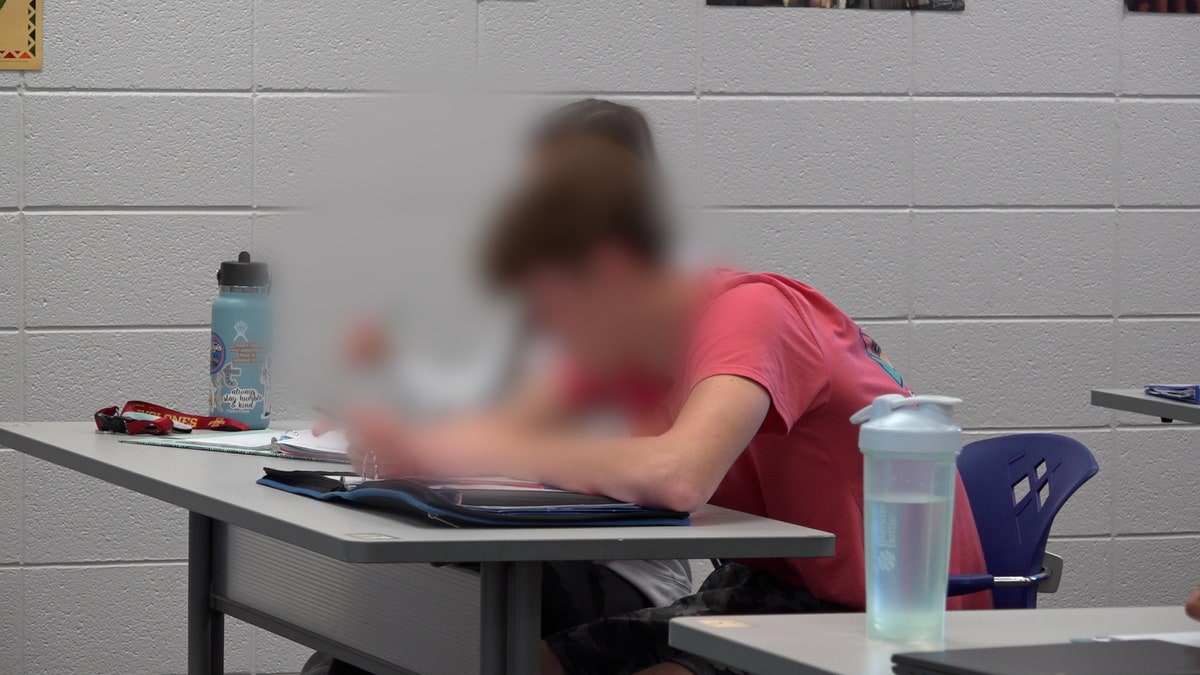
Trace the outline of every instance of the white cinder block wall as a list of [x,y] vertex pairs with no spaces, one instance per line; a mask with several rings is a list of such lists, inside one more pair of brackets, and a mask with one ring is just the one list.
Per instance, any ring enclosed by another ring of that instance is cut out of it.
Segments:
[[[536,96],[607,95],[643,105],[655,119],[668,168],[694,182],[703,217],[734,236],[754,263],[808,279],[863,321],[920,390],[964,396],[963,420],[975,437],[1031,429],[1067,432],[1094,448],[1103,470],[1073,501],[1056,526],[1053,549],[1067,556],[1068,576],[1048,605],[1177,604],[1200,582],[1200,430],[1089,408],[1087,391],[1094,386],[1200,379],[1193,346],[1200,323],[1200,286],[1193,279],[1200,234],[1200,18],[1123,15],[1120,1],[971,0],[962,15],[704,7],[701,0],[441,0],[371,0],[350,6],[307,0],[99,3],[57,0],[46,3],[44,72],[0,74],[0,418],[10,420],[84,419],[93,409],[137,396],[195,409],[199,404],[212,273],[218,260],[241,247],[262,248],[276,207],[286,206],[305,134],[338,123],[333,101],[390,83],[415,90],[452,79]],[[0,673],[156,673],[184,671],[184,513],[0,449],[0,482],[8,492],[0,511]],[[294,672],[305,650],[236,623],[229,632],[230,671]]]

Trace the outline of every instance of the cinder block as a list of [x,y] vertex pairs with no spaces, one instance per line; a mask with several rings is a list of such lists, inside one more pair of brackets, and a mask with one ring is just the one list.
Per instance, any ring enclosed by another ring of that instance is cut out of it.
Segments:
[[354,215],[383,203],[394,203],[410,209],[413,203],[433,200],[463,183],[457,194],[459,202],[469,198],[471,164],[461,158],[468,144],[463,138],[474,132],[482,133],[471,109],[454,103],[472,101],[469,97],[406,95],[401,97],[333,96],[306,94],[260,94],[255,104],[256,198],[258,205],[277,206],[355,204]]
[[[0,207],[9,207],[18,206],[19,200],[20,178],[18,170],[21,165],[20,154],[20,136],[22,129],[22,118],[19,96],[15,93],[0,92],[0,166],[4,167],[0,175]],[[3,73],[0,73],[0,84],[3,84]]]
[[701,184],[705,203],[715,205],[847,205],[909,205],[912,171],[912,128],[909,101],[843,99],[831,100],[711,99],[700,102]]
[[1087,392],[1094,387],[1110,386],[1112,355],[1112,320],[1106,321],[991,321],[916,321],[913,327],[911,381],[918,392],[957,396],[965,401],[958,419],[964,427],[1056,427],[1095,426],[1107,423],[1107,412],[1089,405]]
[[1200,464],[1196,461],[1200,452],[1200,428],[1192,425],[1176,425],[1145,429],[1117,429],[1115,440],[1118,460],[1117,469],[1120,479],[1120,488],[1116,493],[1116,530],[1118,534],[1194,532],[1200,522],[1200,500],[1195,499],[1195,488],[1200,482]]
[[1097,205],[1114,203],[1113,174],[1116,154],[1115,123],[1115,102],[1099,100],[941,100],[919,99],[914,102],[915,137],[914,178],[914,203],[924,205]]
[[1200,537],[1189,536],[1185,537],[1158,537],[1118,538],[1114,543],[1115,576],[1113,604],[1117,606],[1177,606],[1181,608],[1200,583],[1195,576],[1196,562],[1200,557]]
[[906,12],[808,12],[785,8],[733,9],[726,7],[706,7],[701,11],[703,28],[701,90],[713,92],[784,93],[907,93],[910,79],[912,17]]
[[[25,642],[26,670],[15,671],[30,675],[56,675],[62,673],[186,673],[186,564],[86,567],[33,567],[24,569],[24,584],[27,589]],[[253,628],[235,620],[226,620],[226,673],[253,672]],[[0,665],[6,656],[0,651]]]
[[1144,95],[1164,94],[1193,96],[1200,88],[1200,73],[1194,66],[1200,59],[1200,24],[1186,16],[1154,14],[1127,13],[1122,20],[1122,52],[1120,90],[1123,94]]
[[709,241],[717,256],[743,269],[784,274],[814,287],[854,317],[908,317],[908,268],[912,263],[907,250],[910,233],[910,214],[903,212],[770,212],[718,211],[701,213],[701,237]]
[[0,328],[14,328],[20,325],[20,314],[22,310],[21,289],[21,219],[17,213],[0,213]]
[[913,278],[914,310],[916,316],[992,316],[1111,315],[1113,307],[1113,248],[1117,217],[1114,213],[1054,212],[915,212],[911,262]]
[[[614,96],[611,100],[636,107],[644,113],[650,124],[657,152],[672,198],[690,204],[699,202],[698,192],[698,103],[690,98],[654,98]],[[561,102],[576,100],[576,97],[568,97]]]
[[[474,163],[491,163],[492,179],[499,175],[501,184],[506,185],[511,182],[513,173],[524,165],[528,139],[531,131],[543,117],[558,107],[581,100],[583,95],[544,94],[535,96],[492,93],[484,95],[479,104],[489,111],[477,137]],[[694,181],[696,172],[698,104],[693,96],[677,95],[652,97],[620,94],[603,95],[608,100],[638,108],[649,121],[658,156],[674,199],[694,200]]]
[[[0,484],[9,486],[15,498],[0,510],[0,564],[21,562],[23,556],[22,515],[27,506],[19,500],[19,495],[16,491],[22,480],[22,456],[13,450],[0,449]],[[3,600],[0,600],[0,628],[4,627],[3,612]],[[0,577],[0,587],[3,587],[3,577]]]
[[262,674],[289,673],[298,673],[306,661],[315,652],[312,648],[296,643],[264,630],[256,628],[249,628],[252,633],[255,647],[254,660],[254,672]]
[[[224,621],[225,637],[225,673],[248,673],[257,674],[273,672],[257,668],[257,644],[264,631],[238,619],[227,616]],[[298,666],[293,666],[290,672],[299,672]]]
[[[26,325],[31,327],[52,326],[167,324],[200,324],[208,322],[210,301],[217,295],[216,273],[221,261],[235,259],[239,251],[251,249],[250,215],[229,214],[164,214],[27,215],[26,278]],[[156,252],[130,265],[130,253],[149,248]]]
[[1099,6],[1083,3],[1063,4],[1056,7],[1053,17],[1046,16],[1046,7],[1037,0],[1014,0],[1003,2],[970,2],[962,15],[931,12],[914,12],[914,89],[918,92],[955,93],[1093,93],[1114,91],[1119,61],[1119,18],[1123,9],[1118,2]]
[[130,399],[147,400],[180,410],[202,412],[206,409],[209,330],[183,330],[179,331],[122,331],[104,332],[76,331],[27,334],[26,338],[28,419],[33,420],[87,420],[96,409],[109,405],[118,405]]
[[47,675],[63,673],[181,673],[186,671],[186,564],[89,567],[34,567],[24,569],[26,593],[26,674]]
[[[1113,386],[1134,387],[1152,383],[1173,382],[1181,378],[1186,379],[1196,372],[1194,343],[1200,328],[1200,320],[1179,319],[1181,320],[1150,320],[1118,319],[1117,342],[1116,375]],[[1155,418],[1129,413],[1117,413],[1120,421],[1141,424],[1157,422]]]
[[23,365],[20,352],[20,336],[14,332],[0,333],[0,421],[22,421],[21,383],[23,376]]
[[25,562],[44,563],[99,561],[178,560],[186,557],[187,517],[183,510],[65,468],[32,458],[27,458],[25,473]]
[[104,3],[69,0],[48,7],[44,15],[43,47],[47,55],[42,70],[26,73],[27,87],[115,89],[249,89],[252,78],[252,5],[244,0],[219,0],[201,3],[185,3],[138,0],[122,3],[119,11]]
[[337,141],[347,130],[342,121],[346,114],[344,108],[351,103],[344,98],[301,96],[260,96],[254,109],[256,203],[265,206],[284,206],[312,203],[312,191],[320,182],[322,175],[335,177],[341,174],[327,170],[339,145]]
[[[1111,430],[1099,429],[1092,431],[1070,431],[1061,433],[1079,441],[1090,449],[1100,467],[1100,471],[1086,483],[1071,497],[1055,519],[1051,536],[1108,536],[1114,532],[1114,486],[1121,471],[1116,455],[1113,450],[1114,441]],[[1001,436],[1006,436],[1022,432],[1015,430],[1011,432],[995,433],[965,432],[964,443]]]
[[[496,133],[494,119],[481,123],[478,113],[482,98],[467,94],[457,95],[331,96],[307,94],[264,94],[257,99],[255,111],[257,202],[269,206],[353,204],[355,208],[346,217],[357,216],[370,209],[387,211],[394,218],[388,226],[395,228],[397,211],[404,215],[421,209],[438,213],[430,204],[450,208],[479,201],[491,149],[486,142]],[[431,236],[425,229],[411,228],[411,232]],[[458,223],[478,221],[478,213],[472,219],[459,218]]]
[[1048,608],[1089,607],[1102,607],[1125,604],[1114,600],[1112,589],[1112,541],[1108,539],[1050,539],[1046,550],[1064,557],[1064,569],[1058,593],[1038,595],[1038,606]]
[[444,87],[451,83],[466,83],[473,79],[476,48],[476,12],[474,0],[443,0],[437,3],[420,0],[370,0],[352,5],[332,4],[315,0],[255,0],[255,49],[257,84],[262,88],[329,90]]
[[911,325],[907,322],[885,322],[857,321],[860,328],[870,336],[882,349],[885,357],[906,380],[911,366]]
[[1200,197],[1197,193],[1195,177],[1200,171],[1200,153],[1196,152],[1194,140],[1200,133],[1200,102],[1192,100],[1158,100],[1142,101],[1130,100],[1120,102],[1120,144],[1122,157],[1119,187],[1121,205],[1200,205]]
[[24,658],[23,626],[24,622],[24,584],[21,570],[14,568],[0,569],[0,672],[17,674],[29,672],[25,669]]
[[289,250],[287,246],[289,239],[289,223],[301,216],[291,213],[256,213],[253,218],[252,225],[252,256],[266,260],[274,258]]
[[1165,283],[1163,271],[1186,269],[1195,264],[1195,251],[1200,250],[1200,213],[1122,211],[1118,217],[1118,312],[1123,315],[1156,314],[1192,314],[1200,312],[1200,285],[1188,283]]
[[576,0],[553,2],[514,2],[487,0],[479,3],[479,54],[481,83],[488,88],[545,91],[590,91],[693,92],[696,81],[699,3],[691,0],[641,0],[623,3],[619,9],[610,4]]
[[251,100],[249,95],[63,95],[29,94],[25,96],[26,131],[26,202],[36,205],[245,205],[251,201]]

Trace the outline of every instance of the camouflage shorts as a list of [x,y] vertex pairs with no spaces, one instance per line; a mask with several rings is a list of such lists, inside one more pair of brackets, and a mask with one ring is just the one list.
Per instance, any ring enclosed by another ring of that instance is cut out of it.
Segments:
[[682,598],[670,606],[645,609],[617,616],[599,619],[552,635],[546,641],[568,674],[623,675],[664,663],[676,663],[699,675],[727,675],[741,672],[690,655],[667,646],[669,620],[677,617],[734,614],[770,614],[850,611],[845,607],[817,599],[806,590],[792,588],[767,572],[751,569],[736,563],[728,563],[716,569],[706,580],[697,593]]

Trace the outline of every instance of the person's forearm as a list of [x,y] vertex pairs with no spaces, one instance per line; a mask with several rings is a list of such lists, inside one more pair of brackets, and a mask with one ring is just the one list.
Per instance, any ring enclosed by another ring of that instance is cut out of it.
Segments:
[[688,512],[696,510],[708,500],[720,480],[710,478],[714,472],[703,466],[695,465],[695,456],[690,457],[679,436],[668,433],[662,436],[629,438],[592,438],[572,436],[536,436],[511,439],[503,453],[512,473],[520,477],[569,490],[602,495],[647,506]]

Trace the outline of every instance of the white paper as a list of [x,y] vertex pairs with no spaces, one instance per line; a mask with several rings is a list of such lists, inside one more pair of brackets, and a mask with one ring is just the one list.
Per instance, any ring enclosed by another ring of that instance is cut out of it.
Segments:
[[1190,646],[1200,647],[1200,632],[1178,632],[1176,633],[1142,634],[1138,635],[1114,635],[1113,639],[1124,641],[1137,640],[1157,640]]
[[259,449],[270,446],[273,440],[279,435],[278,431],[269,430],[255,433],[243,432],[230,434],[224,433],[184,436],[171,439],[183,443],[192,443],[215,447],[223,447],[247,449]]
[[330,431],[319,436],[314,435],[310,430],[299,430],[288,432],[279,437],[280,444],[286,446],[284,450],[291,449],[307,453],[346,456],[348,449],[348,442],[343,432],[336,430]]

